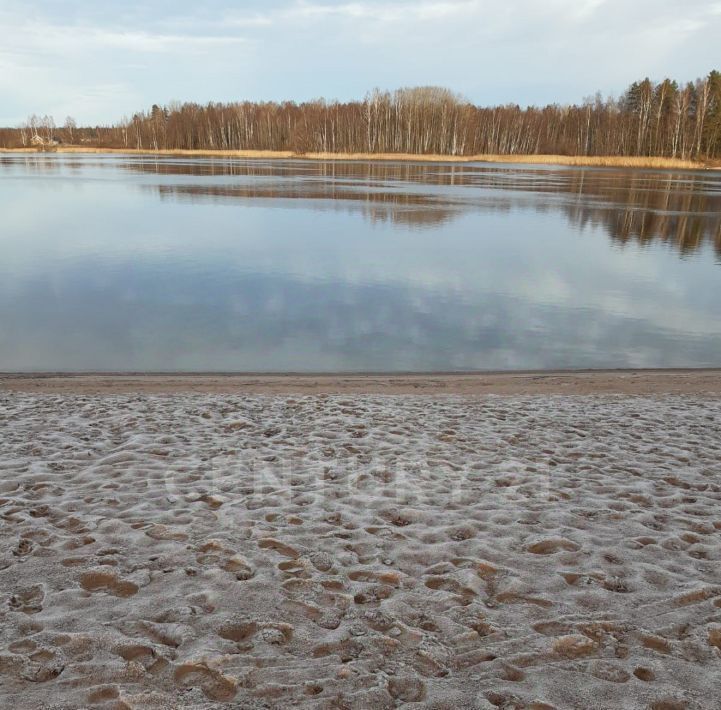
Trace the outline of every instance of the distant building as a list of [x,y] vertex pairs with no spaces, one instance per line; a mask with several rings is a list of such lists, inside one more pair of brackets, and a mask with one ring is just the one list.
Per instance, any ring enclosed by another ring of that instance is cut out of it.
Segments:
[[54,147],[60,144],[58,140],[52,139],[48,139],[44,138],[38,134],[34,134],[30,140],[31,145],[38,147]]

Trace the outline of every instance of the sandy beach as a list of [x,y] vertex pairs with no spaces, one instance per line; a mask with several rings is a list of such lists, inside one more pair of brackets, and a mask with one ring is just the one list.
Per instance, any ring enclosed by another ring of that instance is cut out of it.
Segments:
[[640,370],[534,371],[522,372],[371,374],[124,374],[117,373],[41,374],[0,374],[0,391],[45,394],[170,394],[185,393],[226,394],[452,394],[458,395],[623,394],[645,395],[664,394],[721,394],[721,369],[644,369]]
[[609,373],[365,376],[3,376],[0,380],[0,504],[2,551],[0,558],[0,688],[6,705],[18,708],[395,708],[716,708],[721,680],[721,486],[721,379],[717,370]]

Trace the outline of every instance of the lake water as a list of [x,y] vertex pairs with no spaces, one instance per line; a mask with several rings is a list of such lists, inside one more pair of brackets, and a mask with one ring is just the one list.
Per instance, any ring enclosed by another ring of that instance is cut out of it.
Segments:
[[640,171],[484,164],[329,162],[154,158],[58,155],[0,155],[0,371],[412,371],[699,366],[721,366],[721,173]]

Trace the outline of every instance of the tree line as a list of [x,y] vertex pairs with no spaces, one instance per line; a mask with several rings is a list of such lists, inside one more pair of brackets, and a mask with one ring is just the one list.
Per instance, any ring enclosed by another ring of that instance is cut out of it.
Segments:
[[22,127],[0,129],[0,146],[15,147],[61,142],[99,147],[153,150],[265,150],[331,153],[402,153],[464,156],[480,154],[518,155],[545,154],[592,156],[654,156],[688,159],[712,159],[721,157],[721,73],[712,70],[706,77],[682,84],[667,78],[657,83],[647,78],[634,83],[618,98],[604,98],[599,94],[578,104],[523,108],[518,105],[478,107],[444,87],[405,88],[392,91],[371,90],[363,100],[347,102],[316,100],[299,103],[292,102],[172,103],[167,106],[153,105],[151,109],[109,126],[79,127],[70,116],[60,128],[51,117],[32,116]]

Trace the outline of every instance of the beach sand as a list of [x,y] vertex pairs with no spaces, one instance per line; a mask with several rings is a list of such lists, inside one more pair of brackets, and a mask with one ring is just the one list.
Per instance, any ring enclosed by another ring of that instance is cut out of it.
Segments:
[[0,385],[0,706],[19,708],[392,708],[717,708],[721,681],[721,403],[718,371],[681,372],[509,374],[474,376],[206,376],[1,377]]
[[721,369],[643,369],[639,370],[533,371],[471,373],[365,374],[94,374],[0,374],[0,391],[57,394],[165,394],[190,392],[212,394],[447,394],[469,395],[490,394],[506,395],[517,394],[721,394]]

